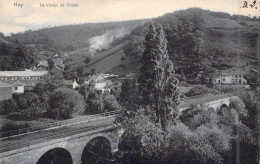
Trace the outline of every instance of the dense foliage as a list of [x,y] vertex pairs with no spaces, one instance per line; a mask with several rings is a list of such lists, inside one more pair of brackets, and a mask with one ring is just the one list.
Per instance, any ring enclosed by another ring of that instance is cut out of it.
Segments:
[[[152,20],[157,24],[159,23],[163,26],[168,43],[167,44],[170,58],[174,64],[176,72],[180,74],[183,71],[186,76],[187,80],[193,80],[197,77],[192,76],[202,71],[203,75],[201,79],[199,79],[201,83],[208,83],[208,78],[212,78],[215,74],[215,69],[228,69],[234,66],[237,66],[237,59],[245,66],[253,64],[256,54],[259,53],[256,46],[259,41],[259,34],[260,24],[254,20],[248,17],[238,16],[232,16],[226,13],[208,11],[197,8],[189,8],[191,9],[177,11],[172,13],[166,14]],[[128,45],[124,49],[126,55],[132,57],[138,58],[144,51],[145,32],[150,25],[147,23],[142,26],[137,27],[130,33]],[[236,28],[241,28],[241,30],[237,32]]]
[[35,63],[35,60],[36,58],[33,53],[29,48],[25,48],[25,47],[19,44],[12,44],[0,42],[0,70],[2,71],[6,70],[11,71],[22,70],[32,68]]
[[140,72],[138,80],[139,88],[139,93],[141,97],[141,101],[140,106],[147,107],[155,111],[157,117],[162,126],[165,127],[168,120],[174,118],[178,115],[178,111],[177,107],[179,103],[179,99],[178,80],[174,75],[174,71],[173,64],[169,59],[167,48],[167,42],[163,30],[162,26],[155,27],[152,22],[146,35],[145,49],[141,59],[141,63]]
[[194,87],[188,91],[189,92],[185,95],[189,97],[194,96],[201,95],[209,93],[216,94],[220,93],[220,91],[216,89],[212,88],[208,88],[207,86],[198,86]]
[[54,91],[50,96],[49,100],[49,104],[48,115],[53,118],[60,119],[64,119],[71,118],[73,114],[80,114],[84,112],[85,110],[85,102],[83,97],[81,94],[74,90],[66,88],[59,88],[55,90]]
[[[185,111],[179,114],[177,108],[179,96],[177,88],[178,84],[177,80],[171,80],[171,78],[175,78],[172,64],[167,56],[166,43],[161,31],[162,27],[156,28],[151,23],[145,38],[145,47],[141,62],[140,72],[138,81],[126,81],[122,83],[121,102],[126,108],[117,118],[117,123],[120,123],[124,130],[119,147],[119,152],[116,157],[118,163],[153,163],[198,164],[203,163],[208,164],[215,163],[219,164],[226,163],[235,163],[237,157],[244,153],[246,149],[243,148],[241,154],[236,154],[236,150],[241,143],[250,144],[253,148],[256,143],[256,138],[252,133],[252,129],[243,122],[248,116],[248,110],[240,99],[234,98],[228,107],[223,106],[216,110],[202,104],[195,104]],[[197,87],[189,92],[189,96],[211,92],[216,94],[218,91],[205,87]],[[246,158],[252,158],[252,164],[258,160],[247,152]],[[168,98],[174,103],[167,102]],[[166,123],[161,124],[165,120]]]

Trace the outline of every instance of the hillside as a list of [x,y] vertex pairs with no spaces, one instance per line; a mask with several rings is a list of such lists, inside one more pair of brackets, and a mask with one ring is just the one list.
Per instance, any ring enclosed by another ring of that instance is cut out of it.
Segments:
[[[183,71],[185,75],[193,74],[199,71],[210,72],[209,69],[226,69],[234,67],[240,68],[245,70],[253,67],[256,68],[259,63],[260,56],[260,36],[259,38],[260,30],[260,20],[254,19],[248,17],[235,15],[232,16],[226,13],[208,11],[197,8],[191,8],[186,10],[182,10],[166,14],[160,17],[153,19],[154,24],[158,26],[159,22],[163,27],[168,41],[168,49],[170,57],[174,63],[177,73],[181,73]],[[131,41],[137,43],[130,43],[133,45],[125,49],[127,57],[132,55],[136,53],[135,57],[139,57],[142,52],[142,46],[141,44],[144,40],[145,32],[149,24],[148,22],[145,25],[135,28],[129,37]],[[139,52],[135,51],[139,46]]]
[[[17,40],[19,43],[26,44],[41,44],[47,46],[52,46],[64,51],[72,51],[77,49],[84,48],[88,47],[94,49],[98,49],[99,47],[104,48],[109,48],[105,46],[107,46],[108,42],[112,42],[113,39],[121,37],[130,32],[134,28],[139,25],[143,24],[146,20],[137,20],[133,21],[112,22],[104,23],[90,23],[74,25],[59,26],[55,27],[46,28],[39,30],[33,31],[29,30],[24,33],[13,34],[10,38],[10,40],[15,41]],[[101,45],[103,41],[106,41],[106,45]]]
[[[93,55],[87,55],[89,56],[83,55],[79,55],[75,52],[70,52],[70,53],[69,57],[65,59],[65,63],[69,68],[70,71],[76,70],[78,67],[83,68],[85,74],[86,73],[90,73],[92,69],[95,69],[95,72],[102,73],[100,72],[106,73],[104,72],[109,72],[112,68],[120,64],[121,63],[121,59],[124,55],[123,50],[122,50],[126,43],[123,43],[97,54]],[[85,63],[84,61],[86,57],[90,58],[90,62],[89,63]],[[77,50],[77,52],[81,52],[83,50]]]
[[[195,74],[201,71],[208,74],[215,69],[226,69],[234,67],[246,70],[253,68],[257,69],[260,61],[260,36],[260,23],[259,19],[236,15],[230,15],[226,13],[218,12],[213,12],[196,8],[189,8],[191,9],[176,11],[151,20],[157,25],[160,23],[163,26],[168,43],[168,49],[170,57],[174,64],[176,72],[180,74],[182,72],[187,76]],[[8,41],[15,41],[25,45],[34,51],[38,58],[47,60],[57,53],[63,58],[68,71],[76,72],[78,68],[82,68],[84,73],[88,73],[94,70],[97,72],[109,72],[122,74],[126,74],[132,72],[137,72],[139,67],[139,60],[142,54],[144,38],[149,24],[148,20],[104,23],[73,25],[55,27],[34,31],[28,31],[24,33],[12,35]],[[87,57],[89,61],[86,62]]]
[[35,63],[37,59],[32,50],[33,49],[31,49],[20,44],[8,42],[3,35],[1,38],[0,36],[0,71],[6,71],[4,70],[13,71],[22,70],[31,68]]

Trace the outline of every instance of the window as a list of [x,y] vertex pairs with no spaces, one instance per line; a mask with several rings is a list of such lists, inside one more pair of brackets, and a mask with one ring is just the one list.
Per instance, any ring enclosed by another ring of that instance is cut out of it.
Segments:
[[241,78],[241,75],[238,76]]
[[14,87],[15,90],[19,90],[18,89],[17,85],[16,87]]

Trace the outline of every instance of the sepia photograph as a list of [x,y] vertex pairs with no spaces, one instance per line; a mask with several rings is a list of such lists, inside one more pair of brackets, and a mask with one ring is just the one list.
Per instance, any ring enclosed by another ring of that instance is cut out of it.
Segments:
[[93,0],[0,0],[0,164],[260,164],[260,0]]

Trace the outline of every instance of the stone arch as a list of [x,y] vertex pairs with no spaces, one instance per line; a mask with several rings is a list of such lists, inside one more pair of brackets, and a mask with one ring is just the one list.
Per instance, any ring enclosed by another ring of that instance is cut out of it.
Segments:
[[221,114],[223,110],[224,110],[228,109],[228,105],[226,103],[222,103],[219,108],[218,110],[218,114]]
[[44,153],[38,160],[36,164],[40,164],[51,163],[51,162],[55,164],[71,164],[73,163],[71,154],[67,149],[60,147],[55,147],[57,148],[53,148]]
[[91,137],[91,138],[84,147],[81,157],[81,163],[83,164],[102,163],[110,163],[109,160],[111,160],[112,156],[112,146],[113,146],[111,138],[106,135],[96,135],[98,136]]

